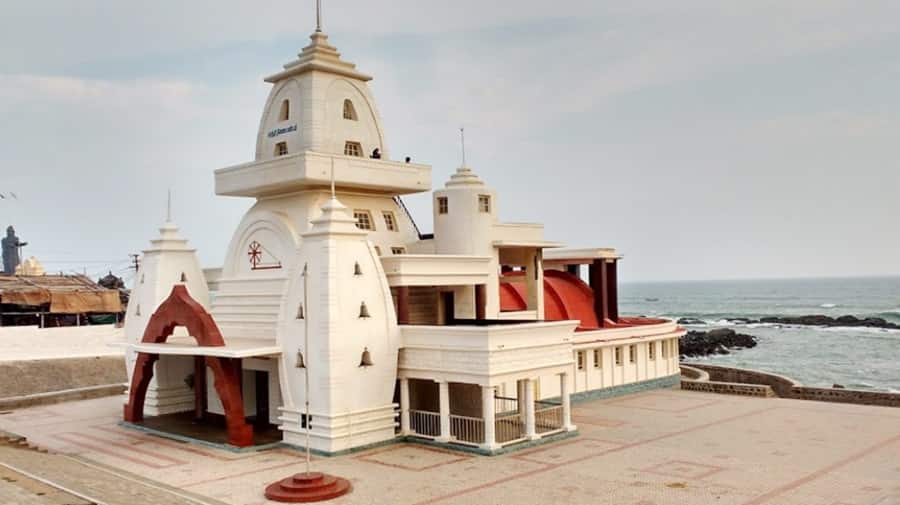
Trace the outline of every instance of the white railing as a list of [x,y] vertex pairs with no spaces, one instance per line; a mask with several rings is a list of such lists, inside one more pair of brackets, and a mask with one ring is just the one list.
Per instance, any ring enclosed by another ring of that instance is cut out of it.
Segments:
[[539,434],[559,430],[563,428],[563,414],[561,405],[555,405],[557,406],[544,407],[535,410],[535,431]]
[[456,415],[450,414],[450,427],[451,435],[455,442],[478,445],[484,443],[484,420],[480,418]]
[[501,445],[520,440],[524,437],[524,424],[520,416],[516,413],[499,415],[495,418],[495,438],[497,443]]
[[499,417],[500,416],[518,413],[518,400],[514,398],[494,396],[495,411],[495,415]]
[[434,438],[439,437],[441,427],[440,414],[436,412],[414,410],[410,410],[410,428],[413,433],[420,436]]

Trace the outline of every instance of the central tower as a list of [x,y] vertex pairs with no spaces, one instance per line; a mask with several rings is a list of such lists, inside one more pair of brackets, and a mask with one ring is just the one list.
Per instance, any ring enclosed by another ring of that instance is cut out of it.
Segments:
[[[273,85],[261,116],[254,161],[215,171],[216,191],[218,195],[248,197],[256,200],[234,232],[217,284],[211,312],[226,341],[282,348],[278,359],[243,359],[243,393],[266,388],[286,441],[304,446],[304,371],[297,367],[301,354],[310,373],[311,447],[332,453],[393,438],[395,421],[392,402],[398,367],[399,331],[388,284],[379,256],[404,253],[420,236],[397,196],[430,190],[431,168],[425,165],[390,160],[378,111],[367,83],[373,79],[344,60],[325,34],[317,30],[296,58],[266,80]],[[309,326],[309,348],[304,348],[304,318]],[[304,302],[303,281],[312,297]],[[363,353],[373,365],[360,366]],[[217,403],[211,402],[210,411],[217,413]],[[250,404],[247,416],[255,414]]]

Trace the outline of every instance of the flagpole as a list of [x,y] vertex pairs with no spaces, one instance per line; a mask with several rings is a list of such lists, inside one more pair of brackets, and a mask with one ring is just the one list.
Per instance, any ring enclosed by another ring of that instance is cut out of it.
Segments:
[[309,398],[310,391],[309,382],[309,367],[312,361],[309,349],[309,319],[310,313],[308,303],[308,264],[304,264],[303,275],[303,305],[306,312],[304,315],[304,351],[306,355],[305,372],[305,412],[306,434],[306,475],[310,474],[311,466],[311,457],[310,438],[311,422],[309,410],[310,403]]

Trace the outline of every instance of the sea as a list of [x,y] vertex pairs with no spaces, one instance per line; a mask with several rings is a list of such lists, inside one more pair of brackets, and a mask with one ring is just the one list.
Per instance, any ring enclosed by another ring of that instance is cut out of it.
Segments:
[[869,328],[832,328],[767,324],[744,324],[733,322],[731,318],[759,318],[769,316],[822,314],[834,317],[846,315],[879,317],[900,325],[900,277],[870,277],[864,278],[785,279],[621,283],[619,292],[620,312],[624,315],[664,316],[670,318],[688,317],[702,320],[706,324],[684,325],[689,329],[704,330],[719,327],[727,327],[758,337],[758,345],[753,349],[734,350],[731,354],[688,359],[694,361],[768,371],[788,376],[810,386],[829,387],[837,383],[848,388],[900,392],[900,330]]

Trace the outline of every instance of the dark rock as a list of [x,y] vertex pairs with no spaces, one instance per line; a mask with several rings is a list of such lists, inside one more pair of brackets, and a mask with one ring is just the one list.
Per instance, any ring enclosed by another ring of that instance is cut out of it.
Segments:
[[803,316],[771,316],[763,317],[758,321],[762,323],[830,327],[866,327],[890,329],[900,329],[900,325],[886,321],[882,318],[874,317],[869,317],[862,319],[852,315],[846,315],[835,318],[824,315],[805,315]]
[[701,319],[688,317],[682,317],[677,320],[677,324],[684,325],[706,325],[705,321]]
[[680,339],[680,350],[682,355],[690,357],[705,356],[715,354],[729,354],[731,349],[751,348],[757,345],[756,338],[750,335],[738,333],[728,328],[718,328],[707,331],[690,331]]
[[845,386],[844,386],[840,384],[835,384],[837,383],[833,384],[832,388],[837,389],[845,389]]

